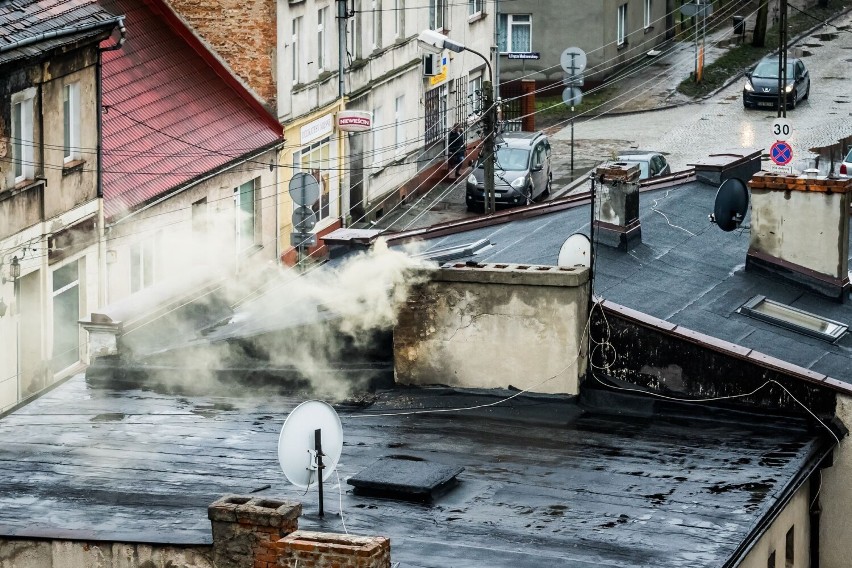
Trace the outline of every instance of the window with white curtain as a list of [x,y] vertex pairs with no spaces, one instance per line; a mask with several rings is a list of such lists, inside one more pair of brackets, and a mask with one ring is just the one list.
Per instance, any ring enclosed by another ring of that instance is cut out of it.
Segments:
[[381,4],[380,0],[372,0],[372,48],[375,50],[381,48]]
[[397,155],[403,153],[404,147],[403,112],[404,95],[399,95],[395,101],[394,117],[395,125],[395,151]]
[[405,0],[394,0],[394,36],[397,38],[404,37],[404,20]]
[[498,21],[498,45],[500,53],[509,53],[528,52],[532,51],[531,40],[531,15],[527,14],[500,14]]
[[643,24],[645,29],[651,27],[652,0],[644,0],[644,20]]
[[484,11],[484,0],[468,0],[468,13],[469,17],[471,17],[480,14]]
[[618,6],[617,19],[617,45],[621,46],[626,43],[627,15],[627,3]]

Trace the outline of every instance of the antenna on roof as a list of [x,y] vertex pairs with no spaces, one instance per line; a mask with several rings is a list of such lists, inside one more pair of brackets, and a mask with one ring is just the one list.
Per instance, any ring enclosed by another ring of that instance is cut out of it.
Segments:
[[561,247],[557,262],[557,266],[564,267],[573,267],[578,266],[589,267],[591,254],[591,241],[584,233],[575,233],[567,238]]
[[710,221],[715,223],[724,231],[729,232],[738,228],[743,221],[748,210],[749,202],[749,196],[747,188],[744,182],[737,178],[729,178],[720,186],[715,199],[714,212],[709,215]]
[[319,503],[319,518],[324,517],[323,483],[335,469],[342,452],[343,439],[341,422],[335,410],[328,403],[312,400],[301,403],[289,414],[282,428],[278,444],[278,457],[281,468],[289,482],[298,487],[307,490],[313,484],[318,485]]

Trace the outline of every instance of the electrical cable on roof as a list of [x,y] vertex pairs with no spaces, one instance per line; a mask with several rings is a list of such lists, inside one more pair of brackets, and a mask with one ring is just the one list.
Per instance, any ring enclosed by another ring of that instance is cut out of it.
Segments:
[[346,526],[344,517],[342,501],[342,487],[340,479],[338,472],[340,465],[339,460],[334,470],[337,478],[338,487],[339,495],[339,510],[342,524],[345,534],[349,534]]

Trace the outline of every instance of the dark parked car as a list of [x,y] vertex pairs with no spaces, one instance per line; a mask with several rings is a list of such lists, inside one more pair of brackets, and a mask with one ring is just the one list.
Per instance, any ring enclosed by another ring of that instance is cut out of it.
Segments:
[[640,179],[646,179],[658,176],[667,175],[671,173],[670,167],[665,158],[661,153],[647,150],[625,150],[618,153],[617,160],[621,163],[626,163],[629,165],[638,165],[640,168]]
[[[495,203],[502,205],[514,205],[529,204],[538,198],[550,194],[552,180],[551,147],[547,136],[542,132],[513,132],[503,134],[498,140],[495,169]],[[484,162],[480,159],[467,179],[466,186],[466,202],[468,210],[483,206],[484,200]]]
[[[743,87],[743,102],[744,108],[757,107],[778,107],[778,97],[779,61],[778,56],[770,56],[761,60],[752,72],[746,73],[746,80]],[[786,82],[785,88],[788,108],[795,108],[799,101],[809,99],[810,81],[809,74],[804,64],[800,59],[787,57]]]

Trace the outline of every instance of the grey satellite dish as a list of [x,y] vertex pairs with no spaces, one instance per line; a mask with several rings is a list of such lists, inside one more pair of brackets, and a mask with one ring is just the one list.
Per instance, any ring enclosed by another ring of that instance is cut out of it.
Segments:
[[709,220],[713,221],[724,231],[729,232],[735,230],[743,221],[748,210],[749,200],[748,189],[742,180],[735,178],[729,178],[720,187],[715,198],[714,211]]
[[341,455],[343,442],[341,422],[335,410],[328,403],[312,400],[304,402],[295,408],[286,419],[281,431],[278,444],[278,456],[280,465],[286,477],[292,484],[304,489],[318,482],[315,432],[321,430],[321,449],[323,454],[324,470],[322,476],[323,482],[331,475]]
[[591,243],[589,239],[585,234],[579,233],[575,233],[568,238],[562,245],[558,258],[557,265],[561,267],[574,267],[578,266],[589,267],[591,255]]

